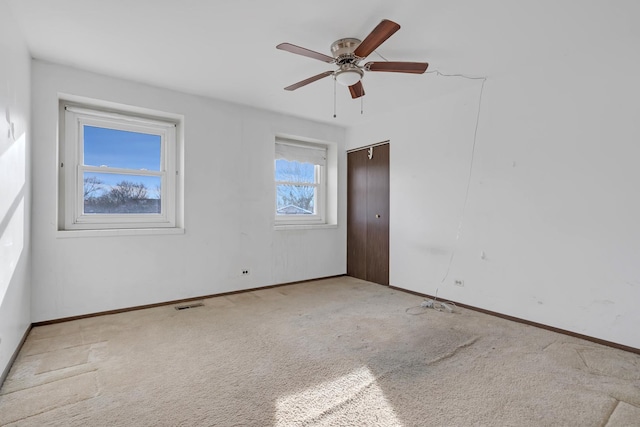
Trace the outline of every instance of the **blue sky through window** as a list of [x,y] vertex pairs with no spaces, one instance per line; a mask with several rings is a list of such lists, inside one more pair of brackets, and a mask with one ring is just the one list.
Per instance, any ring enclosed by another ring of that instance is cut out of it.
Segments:
[[[136,170],[161,171],[161,137],[158,135],[91,126],[85,125],[83,137],[84,165],[100,167],[117,168]],[[94,197],[99,197],[109,192],[112,187],[123,181],[127,181],[137,184],[143,183],[148,191],[148,198],[160,198],[161,177],[155,176],[135,175],[111,173],[106,172],[84,172],[84,179],[99,179],[99,185],[95,185],[95,189],[90,195]]]
[[92,166],[102,166],[140,170],[159,171],[161,158],[161,137],[157,135],[89,126],[84,125],[84,164]]

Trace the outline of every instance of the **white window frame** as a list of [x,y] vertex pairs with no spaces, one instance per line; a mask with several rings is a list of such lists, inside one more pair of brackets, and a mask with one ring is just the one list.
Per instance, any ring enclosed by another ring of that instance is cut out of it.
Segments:
[[[64,219],[63,230],[97,230],[122,229],[176,228],[177,200],[178,159],[177,122],[168,118],[138,116],[125,111],[110,112],[72,104],[64,104],[64,117],[63,144],[60,161],[63,195]],[[161,178],[161,212],[157,214],[84,214],[84,172],[109,173],[142,176],[155,176]],[[158,171],[89,166],[83,164],[84,126],[93,126],[112,129],[158,135],[161,140],[161,156],[160,167]]]
[[[306,142],[297,140],[281,138],[277,137],[275,142],[276,150],[274,161],[274,192],[275,190],[274,204],[275,226],[292,225],[322,225],[326,224],[326,216],[327,206],[326,202],[327,188],[327,159],[328,147],[323,144]],[[324,161],[320,164],[315,164],[314,168],[315,172],[315,183],[310,183],[279,181],[275,180],[275,161],[279,159],[292,160],[296,160],[295,157],[286,157],[279,153],[278,145],[294,147],[294,149],[303,149],[318,151],[323,151]],[[277,214],[277,185],[299,185],[315,187],[314,196],[314,214],[309,215]]]

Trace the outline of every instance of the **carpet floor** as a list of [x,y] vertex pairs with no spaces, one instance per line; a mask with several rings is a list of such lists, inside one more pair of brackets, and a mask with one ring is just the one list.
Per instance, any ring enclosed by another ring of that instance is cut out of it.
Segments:
[[460,308],[451,313],[420,307],[423,298],[349,277],[341,277],[201,300],[203,306],[182,310],[167,306],[83,319],[33,328],[0,391],[0,425],[17,426],[477,426],[640,426],[640,355]]

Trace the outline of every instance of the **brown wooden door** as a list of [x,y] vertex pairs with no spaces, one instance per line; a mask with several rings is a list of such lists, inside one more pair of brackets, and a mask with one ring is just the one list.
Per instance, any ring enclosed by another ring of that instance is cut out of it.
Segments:
[[385,285],[389,285],[389,144],[384,144],[373,148],[371,159],[369,159],[369,149],[364,149],[348,153],[348,182],[347,195],[348,199],[347,216],[347,275]]
[[366,150],[359,150],[348,154],[348,162],[347,215],[347,274],[353,277],[360,278],[366,280],[367,274],[367,259],[366,255],[367,231],[367,165],[368,159]]

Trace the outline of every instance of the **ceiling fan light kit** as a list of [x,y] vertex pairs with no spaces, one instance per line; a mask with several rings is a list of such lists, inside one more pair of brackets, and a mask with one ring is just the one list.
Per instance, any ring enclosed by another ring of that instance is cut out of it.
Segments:
[[421,74],[425,72],[428,66],[427,62],[370,62],[360,65],[363,60],[392,35],[401,28],[399,24],[386,19],[381,21],[367,37],[362,41],[356,38],[342,38],[332,43],[330,49],[333,56],[330,56],[288,43],[281,43],[275,48],[329,63],[338,65],[338,70],[328,71],[306,79],[285,88],[285,90],[292,91],[332,74],[338,83],[349,88],[349,92],[354,99],[364,96],[365,92],[361,81],[365,72],[393,72],[400,73]]
[[346,64],[342,66],[336,71],[334,75],[337,82],[344,86],[351,86],[355,84],[360,81],[364,74],[362,70],[356,66],[351,64]]

